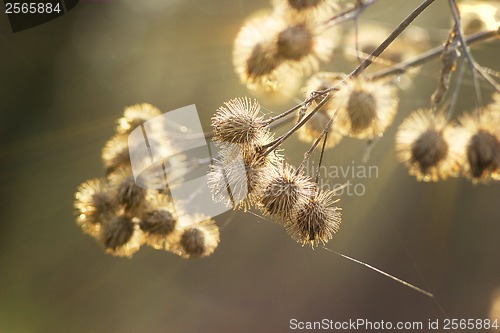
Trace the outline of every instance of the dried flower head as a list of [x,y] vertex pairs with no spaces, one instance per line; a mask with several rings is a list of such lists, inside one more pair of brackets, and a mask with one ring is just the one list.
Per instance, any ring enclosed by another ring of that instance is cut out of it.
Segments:
[[346,81],[344,86],[333,95],[332,101],[333,109],[337,116],[336,125],[344,134],[359,138],[373,138],[382,135],[392,122],[398,110],[398,100],[397,91],[395,87],[383,81],[368,81],[361,77],[357,77]]
[[436,113],[431,110],[425,110],[421,109],[413,113],[401,124],[396,135],[396,148],[399,158],[409,169],[410,174],[416,176],[418,180],[429,181],[438,181],[456,173],[458,168],[458,160],[459,158],[457,140],[459,139],[453,127],[449,125],[445,116],[440,113]]
[[466,139],[462,141],[461,153],[461,158],[464,175],[470,178],[474,181],[487,181],[500,175],[500,112],[496,112],[488,107],[477,115],[466,115],[460,118],[461,128]]
[[291,18],[310,19],[318,19],[331,17],[338,10],[338,6],[335,0],[272,0],[277,15],[283,15]]
[[101,154],[106,174],[109,174],[121,167],[130,167],[130,157],[128,145],[128,139],[126,135],[118,134],[109,139],[106,143],[102,150],[102,154]]
[[124,167],[126,168],[120,168],[108,176],[110,185],[115,195],[115,201],[124,208],[126,212],[135,215],[139,214],[146,206],[146,197],[148,193],[148,190],[137,185],[135,181],[134,177],[130,168]]
[[262,132],[267,130],[267,126],[263,119],[260,109],[260,105],[257,100],[252,100],[246,97],[242,98],[236,98],[224,103],[224,106],[220,107],[212,118],[212,125],[214,129],[214,140],[216,141],[243,144],[251,144],[257,139]]
[[103,223],[100,237],[103,244],[105,246],[106,252],[116,256],[127,257],[131,257],[133,253],[137,252],[143,243],[143,235],[138,225],[138,221],[136,219],[123,214],[121,214],[107,220]]
[[[313,144],[329,123],[331,118],[329,114],[335,114],[334,106],[330,100],[307,121],[298,131],[298,138],[302,141]],[[308,97],[314,92],[328,89],[334,86],[340,82],[345,78],[345,75],[341,73],[320,72],[313,75],[306,84],[305,89],[305,96]],[[330,127],[325,148],[333,147],[342,140],[343,136],[336,126],[336,121],[334,121]],[[311,105],[312,109],[315,105]]]
[[341,208],[331,206],[339,200],[334,200],[334,193],[331,191],[317,191],[315,195],[311,196],[305,205],[294,214],[293,218],[287,221],[286,227],[289,234],[296,240],[304,245],[309,243],[312,246],[318,246],[320,242],[326,244],[340,228],[341,220]]
[[118,124],[116,130],[117,134],[130,134],[134,129],[150,119],[160,115],[161,111],[153,105],[147,103],[143,103],[130,106],[125,109],[123,117],[118,120]]
[[168,200],[166,196],[158,194],[148,200],[148,207],[139,217],[139,225],[144,234],[146,243],[156,249],[163,249],[171,239],[177,227],[177,214],[174,205]]
[[296,172],[295,168],[287,163],[282,166],[274,169],[272,173],[262,175],[267,179],[263,182],[266,184],[260,192],[258,202],[259,207],[264,214],[273,216],[284,222],[293,217],[294,214],[305,206],[316,191],[317,185],[310,177],[301,172]]
[[277,47],[275,39],[282,25],[282,21],[273,16],[261,16],[249,20],[241,29],[234,42],[233,63],[236,71],[242,83],[246,84],[248,88],[255,90],[270,91],[274,91],[280,87],[280,82],[284,81],[286,73],[282,70],[277,69],[283,61],[277,56]]
[[469,0],[469,1],[458,2],[462,27],[466,35],[472,34],[486,30],[498,30],[498,22],[500,15],[500,4],[498,3],[482,1],[477,1]]
[[[189,223],[180,230],[180,236],[177,245],[171,250],[184,258],[200,258],[209,256],[214,252],[220,242],[219,229],[213,220],[208,218],[198,223]],[[196,220],[200,220],[200,218],[196,216]]]
[[220,149],[217,157],[214,162],[208,175],[208,184],[212,191],[212,196],[215,201],[224,203],[229,207],[236,209],[247,209],[256,202],[256,196],[263,185],[264,175],[270,173],[279,163],[281,156],[274,152],[263,157],[260,147],[272,141],[272,135],[269,133],[264,133],[254,142],[254,146],[231,144],[219,144]]
[[334,31],[325,29],[321,30],[316,23],[309,20],[294,19],[286,21],[276,37],[277,51],[277,56],[284,60],[284,66],[298,70],[303,75],[308,75],[317,70],[319,66],[319,62],[329,60],[332,54],[336,41]]
[[101,228],[101,224],[115,214],[116,208],[113,196],[105,179],[92,179],[83,183],[79,186],[75,195],[76,199],[74,205],[77,216],[76,222],[82,229],[86,233],[94,237],[98,236]]

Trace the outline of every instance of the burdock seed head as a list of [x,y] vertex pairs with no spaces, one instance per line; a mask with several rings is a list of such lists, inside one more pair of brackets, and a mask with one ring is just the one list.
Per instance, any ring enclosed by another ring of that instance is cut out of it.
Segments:
[[392,122],[397,112],[398,106],[398,101],[397,90],[391,85],[382,81],[368,81],[361,77],[357,77],[346,81],[344,86],[340,90],[334,94],[332,99],[331,116],[336,112],[337,118],[337,126],[344,134],[359,138],[373,138],[382,135],[387,128]]
[[119,134],[123,134],[127,135],[131,133],[135,128],[141,125],[152,118],[160,115],[161,111],[153,105],[147,103],[143,103],[130,106],[125,108],[123,117],[118,120],[118,124],[115,131]]
[[220,241],[219,234],[219,229],[212,219],[207,218],[207,219],[197,223],[188,224],[180,230],[180,237],[177,244],[174,248],[173,251],[185,258],[200,258],[208,256],[214,252]]
[[137,220],[128,216],[129,215],[119,214],[103,223],[100,238],[107,252],[113,254],[111,255],[126,257],[131,257],[131,255],[139,250],[143,242],[143,235],[137,224]]
[[252,100],[246,97],[242,98],[236,98],[224,103],[224,106],[220,107],[212,118],[212,125],[214,129],[214,138],[216,141],[243,144],[252,144],[262,132],[268,130],[260,110],[260,105],[257,100]]
[[75,201],[74,206],[76,210],[77,217],[76,222],[82,229],[86,233],[94,237],[98,236],[101,228],[101,224],[115,214],[117,208],[114,202],[113,194],[110,191],[106,179],[92,179],[83,183],[79,186],[75,195]]
[[105,145],[102,150],[102,154],[101,154],[106,174],[109,174],[121,167],[130,167],[130,157],[128,145],[128,137],[123,134],[117,134],[107,141]]
[[317,191],[315,195],[311,196],[305,205],[294,214],[293,218],[287,221],[286,227],[289,234],[296,240],[304,245],[309,243],[312,247],[320,245],[318,243],[326,244],[340,228],[341,220],[341,208],[331,206],[339,200],[333,200],[334,194],[332,191]]
[[139,217],[139,226],[144,234],[146,243],[156,249],[162,249],[174,234],[177,226],[177,214],[174,205],[168,200],[166,196],[158,194],[148,200],[148,207]]
[[442,114],[433,112],[432,110],[418,110],[410,115],[400,126],[396,135],[396,148],[399,158],[409,169],[409,173],[416,176],[418,180],[431,181],[438,181],[456,173],[458,169],[458,148],[457,143],[459,139],[455,130],[452,126],[448,124],[446,117]]
[[474,182],[486,182],[493,178],[497,179],[500,174],[500,109],[496,109],[494,105],[498,108],[498,101],[475,115],[466,115],[460,118],[461,129],[465,136],[461,150],[461,159],[463,167],[463,174],[467,177],[471,178]]
[[148,193],[147,189],[138,186],[130,168],[122,167],[109,175],[108,179],[115,196],[115,201],[124,208],[127,213],[134,215],[138,215],[146,206],[146,197]]
[[267,178],[264,182],[267,183],[260,192],[258,202],[259,207],[264,214],[274,216],[283,222],[291,218],[307,204],[309,200],[315,193],[317,184],[313,182],[311,178],[302,172],[297,173],[295,169],[287,163],[282,166],[275,169],[272,173],[263,175]]

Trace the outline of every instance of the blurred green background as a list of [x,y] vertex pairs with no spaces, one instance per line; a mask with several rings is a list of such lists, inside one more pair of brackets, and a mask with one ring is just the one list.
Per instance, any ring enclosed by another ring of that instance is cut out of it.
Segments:
[[[0,17],[0,167],[0,333],[48,332],[52,333],[223,332],[288,332],[290,318],[312,321],[327,318],[338,321],[361,318],[390,321],[425,321],[436,318],[488,318],[500,286],[500,185],[474,186],[464,179],[452,179],[435,184],[418,183],[396,159],[393,138],[398,125],[412,110],[429,105],[429,97],[436,85],[439,62],[428,63],[407,90],[401,92],[401,107],[397,119],[373,151],[369,164],[378,166],[378,178],[352,180],[366,186],[365,196],[341,196],[343,227],[327,247],[363,261],[436,294],[433,300],[370,270],[320,248],[315,250],[296,244],[282,228],[252,214],[232,211],[215,219],[222,226],[220,247],[207,259],[187,261],[165,252],[144,248],[129,261],[104,254],[100,245],[80,231],[74,222],[73,203],[75,188],[84,180],[103,175],[100,152],[125,106],[141,102],[153,103],[164,112],[195,103],[207,131],[214,111],[227,99],[251,94],[240,84],[232,68],[232,43],[246,17],[258,10],[270,8],[268,0],[147,0],[84,1],[63,17],[29,30],[12,34],[5,14]],[[434,47],[442,42],[450,25],[446,1],[437,1],[414,23],[429,30]],[[391,27],[405,17],[420,1],[381,1],[363,15],[364,19],[386,22]],[[325,165],[360,165],[366,143],[346,138],[339,146],[327,152]],[[499,42],[473,48],[480,63],[498,70]],[[471,80],[466,74],[456,112],[474,106]],[[268,113],[286,110],[294,101],[259,96],[262,105]],[[284,147],[294,163],[298,163],[307,146],[293,138]],[[348,72],[354,67],[339,56],[322,68]],[[484,100],[490,100],[491,89],[484,85]]]

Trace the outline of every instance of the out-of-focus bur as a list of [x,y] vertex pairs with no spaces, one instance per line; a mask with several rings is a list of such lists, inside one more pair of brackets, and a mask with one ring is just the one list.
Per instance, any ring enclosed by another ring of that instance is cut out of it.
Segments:
[[[188,232],[186,224],[179,225],[177,212],[169,196],[169,187],[155,190],[139,186],[132,173],[130,160],[129,137],[133,130],[153,118],[161,115],[160,110],[150,104],[144,103],[127,107],[116,128],[116,134],[105,145],[101,152],[107,178],[89,180],[80,185],[75,196],[76,221],[83,231],[98,240],[104,247],[106,252],[115,256],[130,257],[145,243],[156,249],[164,249],[189,258],[209,256],[215,249],[219,242],[218,226],[214,222],[191,223]],[[186,167],[185,156],[176,151],[174,143],[168,135],[169,126],[176,126],[162,121],[148,123],[149,147],[154,147],[156,153],[162,156],[174,156],[174,166]],[[179,179],[172,179],[169,185],[175,184]],[[148,170],[144,170],[144,176],[149,177]],[[153,163],[149,160],[140,161],[145,163]]]
[[493,1],[482,1],[469,0],[465,1],[461,1],[457,4],[460,12],[461,24],[465,34],[468,35],[487,30],[496,30],[499,28],[500,10],[500,3]]
[[246,84],[248,88],[261,91],[274,91],[295,81],[303,75],[307,75],[318,69],[319,61],[327,61],[331,55],[337,38],[334,29],[323,29],[316,19],[306,16],[286,17],[276,14],[254,18],[247,22],[240,31],[234,43],[233,62],[236,71],[242,83]]
[[447,120],[445,115],[428,109],[423,109],[412,113],[400,126],[396,135],[396,148],[399,158],[409,169],[410,174],[416,176],[418,180],[429,181],[437,181],[446,178],[451,175],[456,175],[459,169],[459,141],[464,139]]
[[383,81],[369,81],[361,77],[356,77],[345,81],[343,86],[333,95],[332,102],[332,107],[330,111],[330,117],[336,116],[336,125],[342,133],[351,137],[372,139],[376,137],[381,136],[392,122],[397,112],[399,100],[397,94],[397,89],[392,85]]
[[115,215],[116,209],[114,198],[105,179],[90,179],[79,186],[75,195],[75,201],[74,205],[76,210],[77,219],[76,220],[77,224],[82,228],[82,231],[96,238],[100,233],[102,223]]
[[461,127],[460,128],[463,138],[460,142],[461,161],[463,174],[475,182],[486,182],[492,179],[500,180],[500,93],[494,95],[494,102],[485,108],[473,114],[464,115],[459,119]]
[[[170,250],[184,258],[200,258],[208,256],[212,254],[220,242],[219,229],[213,220],[207,217],[202,222],[194,223],[188,223],[179,229],[179,239]],[[196,221],[201,220],[197,216]]]

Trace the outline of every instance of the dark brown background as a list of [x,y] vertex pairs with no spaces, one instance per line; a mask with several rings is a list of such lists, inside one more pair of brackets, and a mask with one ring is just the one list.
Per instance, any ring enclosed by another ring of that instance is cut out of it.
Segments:
[[[500,286],[500,185],[474,186],[462,178],[433,184],[417,183],[395,157],[394,136],[397,126],[412,110],[426,106],[436,83],[437,61],[426,65],[412,87],[401,93],[401,109],[395,122],[373,152],[370,164],[379,166],[379,178],[359,181],[367,186],[364,197],[342,196],[343,226],[328,247],[364,261],[434,293],[435,301],[387,278],[321,249],[312,251],[293,242],[281,228],[251,214],[228,213],[216,219],[223,227],[220,246],[208,260],[187,261],[170,254],[145,248],[128,261],[103,254],[101,246],[75,226],[72,206],[75,188],[85,179],[103,175],[99,154],[124,106],[145,101],[159,106],[164,112],[195,103],[207,128],[214,110],[227,99],[250,94],[239,83],[231,65],[232,42],[245,18],[256,10],[270,7],[267,1],[233,0],[82,1],[75,9],[55,21],[12,35],[6,17],[0,14],[0,136],[1,179],[0,240],[0,333],[47,332],[54,333],[221,332],[287,332],[289,320],[353,319],[425,321],[431,318],[486,318]],[[445,37],[449,24],[446,1],[436,1],[415,24],[428,28],[435,46]],[[396,24],[420,2],[382,0],[362,18]],[[326,165],[359,165],[365,143],[347,139],[326,155]],[[492,43],[475,49],[477,60],[498,70],[499,45]],[[473,106],[473,94],[469,76],[465,76],[458,110]],[[267,111],[283,111],[294,102],[260,98]],[[296,164],[307,146],[292,139],[285,147]],[[340,58],[324,68],[347,71],[353,68]],[[485,102],[491,97],[489,87],[484,87]]]

